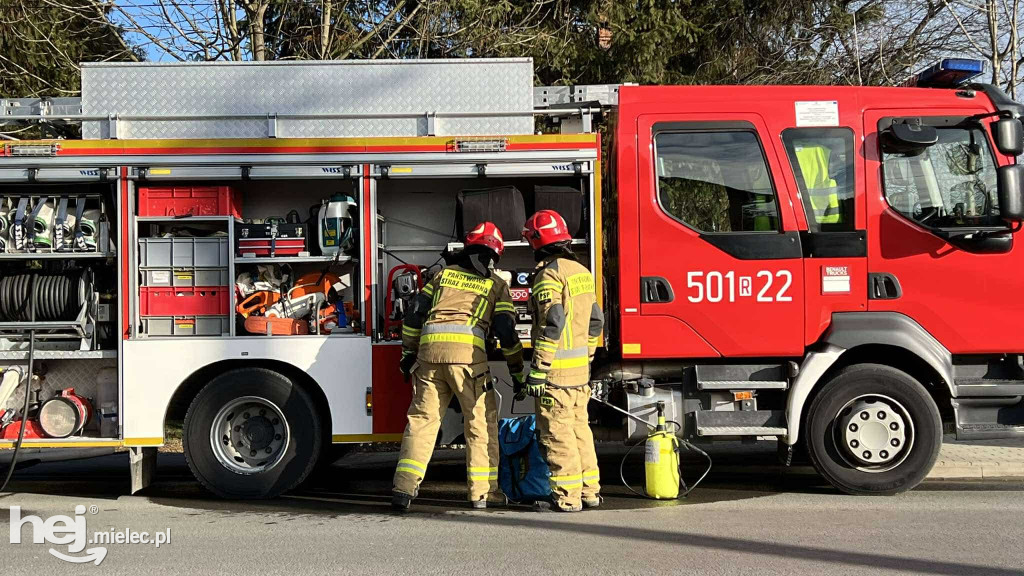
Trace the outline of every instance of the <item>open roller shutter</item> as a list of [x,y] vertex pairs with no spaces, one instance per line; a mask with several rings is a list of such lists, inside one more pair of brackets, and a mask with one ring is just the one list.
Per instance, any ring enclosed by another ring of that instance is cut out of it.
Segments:
[[0,169],[0,183],[14,183],[35,182],[46,183],[115,181],[120,175],[119,168],[76,167],[57,167],[53,168],[6,168]]
[[357,177],[361,175],[361,166],[357,165],[323,164],[325,165],[284,165],[210,166],[153,166],[136,168],[132,170],[131,178],[152,181],[179,180],[201,181],[215,180],[224,181],[237,180],[336,179],[350,177]]
[[444,164],[381,164],[373,167],[373,177],[386,178],[467,178],[490,177],[555,177],[564,176],[569,177],[592,173],[594,164],[590,161],[578,161],[576,162],[507,162]]

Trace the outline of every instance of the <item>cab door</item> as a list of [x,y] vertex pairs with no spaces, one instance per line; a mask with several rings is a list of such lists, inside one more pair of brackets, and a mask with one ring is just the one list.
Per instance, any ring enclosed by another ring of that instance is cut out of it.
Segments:
[[[954,354],[981,354],[1024,350],[1024,334],[1018,321],[1024,314],[1024,238],[1019,228],[1013,229],[1000,218],[997,191],[997,167],[1010,159],[995,155],[988,129],[969,117],[986,113],[985,109],[942,110],[942,117],[927,109],[868,110],[865,115],[866,176],[868,191],[869,271],[871,275],[869,311],[893,311],[909,316]],[[893,139],[894,125],[910,123],[935,128],[937,142],[917,150],[902,150]]]
[[[651,114],[638,116],[638,152],[640,307],[638,329],[625,336],[642,339],[642,357],[751,357],[803,355],[804,348],[804,286],[801,245],[791,201],[778,177],[782,166],[766,130],[764,120],[757,114],[722,114],[713,116]],[[624,354],[632,343],[624,340]]]

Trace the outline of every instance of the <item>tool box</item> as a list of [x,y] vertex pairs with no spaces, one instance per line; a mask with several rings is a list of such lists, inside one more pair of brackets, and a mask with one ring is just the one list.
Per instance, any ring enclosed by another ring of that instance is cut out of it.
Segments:
[[230,216],[241,218],[241,200],[238,191],[229,186],[216,186],[194,187],[184,186],[182,187],[140,187],[139,192],[138,216],[143,217],[171,217]]
[[289,223],[274,221],[256,224],[250,223],[236,224],[237,252],[238,256],[261,256],[265,257],[288,256],[297,256],[307,251],[306,241],[307,233],[306,223]]

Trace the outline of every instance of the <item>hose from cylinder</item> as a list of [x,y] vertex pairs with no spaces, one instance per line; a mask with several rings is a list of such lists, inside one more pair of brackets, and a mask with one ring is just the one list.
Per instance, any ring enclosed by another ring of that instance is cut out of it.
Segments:
[[89,289],[85,275],[80,271],[57,273],[31,273],[11,275],[0,278],[0,321],[15,322],[31,321],[30,301],[35,298],[35,321],[66,321],[75,319],[87,300]]

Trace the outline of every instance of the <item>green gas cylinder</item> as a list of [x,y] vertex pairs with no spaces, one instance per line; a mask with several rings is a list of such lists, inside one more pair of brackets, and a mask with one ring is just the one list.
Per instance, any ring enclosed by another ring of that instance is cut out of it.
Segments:
[[667,429],[664,412],[665,408],[665,402],[657,402],[658,416],[657,430],[648,436],[645,446],[645,491],[649,497],[657,499],[674,499],[678,497],[680,482],[679,455],[679,444],[674,432]]

